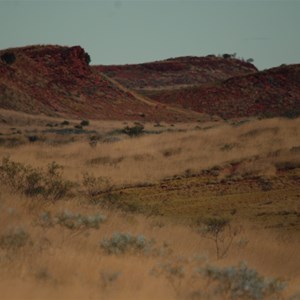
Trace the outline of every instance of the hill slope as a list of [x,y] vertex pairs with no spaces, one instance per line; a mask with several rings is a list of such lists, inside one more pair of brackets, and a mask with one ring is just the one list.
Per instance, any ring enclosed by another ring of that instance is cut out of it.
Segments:
[[[114,82],[89,66],[89,55],[79,46],[72,47],[52,46],[31,46],[0,51],[0,108],[8,109],[30,113],[43,113],[49,115],[57,115],[71,117],[101,119],[119,119],[172,120],[186,120],[196,117],[182,110],[173,110],[154,102],[150,100],[144,101],[141,96],[138,97],[120,85]],[[14,58],[10,62],[10,57]]]
[[96,68],[123,84],[154,100],[165,104],[172,105],[211,115],[217,115],[225,119],[229,118],[255,116],[265,117],[280,116],[296,116],[300,114],[300,65],[283,66],[259,72],[252,64],[233,58],[223,58],[210,55],[206,57],[182,57],[158,62],[135,65],[113,66],[97,66]]
[[156,62],[132,65],[114,66],[89,66],[90,59],[88,54],[79,46],[70,47],[54,46],[31,46],[0,51],[0,108],[37,114],[41,113],[52,116],[60,116],[72,118],[160,121],[185,121],[198,119],[202,114],[211,115],[217,115],[225,119],[229,118],[255,116],[297,116],[300,112],[300,65],[283,66],[260,72],[251,64],[231,57],[225,58],[212,55],[204,57],[179,57]]
[[172,90],[156,92],[152,92],[151,97],[156,100],[166,103],[175,103],[187,108],[200,112],[204,112],[208,114],[216,114],[226,119],[235,117],[256,116],[266,117],[283,116],[291,117],[300,115],[300,64],[296,65],[292,65],[279,67],[243,76],[239,76],[228,79],[221,83],[209,87],[205,86],[201,86],[190,88],[185,88],[178,90]]
[[108,66],[95,66],[96,69],[104,73],[111,78],[116,80],[128,88],[133,89],[143,94],[147,94],[148,91],[167,89],[175,89],[197,85],[205,85],[222,81],[230,77],[252,73],[257,71],[256,67],[249,63],[236,59],[226,59],[212,55],[204,57],[183,57],[173,58],[165,60],[140,64]]

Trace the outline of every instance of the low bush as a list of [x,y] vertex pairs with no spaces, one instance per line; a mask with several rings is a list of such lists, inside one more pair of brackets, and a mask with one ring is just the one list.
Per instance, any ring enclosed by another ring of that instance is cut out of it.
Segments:
[[66,120],[65,120],[62,122],[61,123],[62,126],[66,126],[70,124],[70,122]]
[[0,236],[0,248],[8,250],[15,250],[19,249],[23,247],[29,242],[30,238],[29,234],[24,229],[20,228],[13,228],[9,230],[1,235]]
[[281,293],[286,286],[282,281],[270,278],[266,278],[261,275],[254,269],[249,268],[246,263],[241,263],[236,267],[229,267],[221,268],[210,266],[209,265],[203,268],[198,269],[197,272],[207,279],[208,279],[215,295],[221,296],[221,299],[247,299],[255,300],[270,299],[282,299]]
[[101,137],[98,135],[90,135],[89,138],[89,145],[92,147],[96,147],[98,142],[100,141]]
[[84,189],[84,193],[87,195],[90,200],[94,200],[93,199],[101,194],[108,192],[112,190],[112,186],[109,181],[108,178],[102,177],[96,177],[93,175],[88,173],[84,173],[83,175],[83,179],[82,184]]
[[8,157],[4,157],[0,165],[0,183],[4,184],[10,187],[12,190],[20,192],[28,196],[41,196],[46,199],[56,200],[65,196],[70,190],[73,185],[71,182],[63,179],[62,174],[63,167],[54,162],[49,164],[46,171],[39,168],[35,168],[21,163],[12,161]]
[[200,220],[198,225],[200,225],[200,232],[203,237],[210,239],[214,242],[215,246],[217,259],[224,258],[227,254],[230,248],[235,237],[239,231],[238,229],[233,230],[230,224],[230,220],[220,217],[212,217],[204,220]]
[[127,126],[121,131],[122,133],[126,134],[131,137],[138,136],[144,133],[144,126],[141,124],[136,124],[136,125],[131,127]]
[[65,210],[58,213],[53,216],[50,212],[45,212],[40,215],[36,224],[44,228],[49,228],[58,225],[65,228],[70,229],[78,230],[95,229],[99,229],[101,224],[106,221],[106,216],[99,214],[91,215],[87,215],[77,214],[67,210]]
[[89,120],[82,120],[80,124],[82,126],[88,126],[90,124]]
[[39,139],[39,137],[35,135],[31,135],[27,137],[29,142],[33,143],[34,142],[38,141]]
[[113,234],[111,238],[106,238],[101,241],[100,246],[107,254],[122,254],[129,253],[147,253],[151,252],[154,241],[153,240],[149,240],[142,235],[135,236],[130,233],[120,233],[118,232]]

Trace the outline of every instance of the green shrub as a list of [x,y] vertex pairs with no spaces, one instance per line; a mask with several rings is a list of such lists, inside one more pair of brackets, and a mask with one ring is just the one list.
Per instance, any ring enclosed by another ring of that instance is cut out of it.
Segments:
[[219,295],[224,299],[245,299],[258,300],[269,299],[268,296],[272,299],[282,299],[281,294],[282,290],[287,286],[282,281],[270,278],[265,278],[254,269],[249,269],[246,263],[242,263],[235,267],[229,267],[221,268],[210,266],[198,269],[198,273],[211,282],[211,287],[213,287],[214,294]]
[[91,123],[87,120],[82,120],[80,124],[82,126],[87,126]]
[[63,167],[54,162],[50,163],[46,171],[39,168],[34,168],[28,165],[23,164],[18,162],[11,161],[8,157],[4,157],[0,165],[0,182],[10,187],[12,190],[20,192],[28,196],[37,196],[39,195],[47,199],[57,200],[65,196],[70,190],[73,185],[71,182],[63,179],[61,171]]
[[295,110],[290,110],[286,111],[283,113],[283,117],[291,119],[294,119],[300,116],[300,109],[293,109]]
[[92,147],[96,147],[98,142],[99,141],[101,137],[98,135],[90,135],[89,138],[89,145]]
[[29,234],[23,229],[21,228],[12,228],[5,233],[1,235],[0,236],[0,248],[10,250],[16,250],[23,247],[29,242],[30,238]]
[[40,194],[44,194],[45,192],[45,188],[43,184],[43,175],[41,170],[37,169],[33,169],[29,168],[31,169],[26,169],[25,176],[24,185],[22,189],[27,196],[34,196]]
[[224,258],[227,254],[231,246],[233,241],[239,230],[233,230],[228,219],[219,217],[212,217],[205,220],[200,220],[200,233],[205,237],[212,240],[214,242],[215,246],[217,259]]
[[44,177],[44,181],[45,189],[44,196],[47,197],[51,198],[55,200],[63,198],[70,191],[73,186],[73,183],[67,180],[64,180],[62,175],[63,167],[55,162],[51,162],[53,163],[48,164],[48,168],[46,173]]
[[129,135],[131,137],[138,136],[144,133],[144,126],[141,124],[136,124],[136,125],[131,127],[127,126],[122,130],[122,133]]
[[103,177],[96,177],[93,175],[88,173],[84,173],[83,176],[83,182],[82,182],[84,189],[84,193],[87,195],[90,200],[94,200],[93,199],[101,194],[108,192],[112,190],[112,186],[107,178]]
[[63,211],[56,216],[56,223],[61,226],[70,229],[91,229],[91,228],[95,229],[99,229],[101,223],[103,223],[106,219],[106,217],[102,215],[98,214],[87,216],[86,216],[79,214],[75,214],[69,211]]
[[70,124],[70,122],[66,120],[65,120],[62,122],[61,123],[62,126],[66,126]]
[[137,253],[141,252],[148,253],[152,250],[152,247],[154,242],[155,241],[146,239],[143,235],[139,235],[135,236],[130,233],[120,233],[118,232],[113,234],[111,238],[107,239],[103,239],[100,244],[100,247],[108,254],[122,254],[130,252]]
[[35,135],[31,135],[27,137],[29,142],[34,143],[32,142],[37,142],[39,139],[39,137]]
[[[182,290],[182,283],[183,281],[188,275],[187,271],[184,265],[184,261],[179,257],[177,257],[177,258],[169,260],[168,262],[162,263],[158,263],[155,267],[150,270],[150,275],[157,277],[163,276],[166,278],[173,288],[178,296],[181,294]],[[190,298],[194,300],[195,297]]]
[[77,214],[67,210],[65,210],[58,213],[53,216],[50,212],[45,212],[40,215],[36,224],[44,228],[49,228],[58,225],[65,228],[72,230],[80,230],[95,229],[99,229],[100,225],[101,224],[106,221],[106,216],[99,214],[91,215],[87,215]]

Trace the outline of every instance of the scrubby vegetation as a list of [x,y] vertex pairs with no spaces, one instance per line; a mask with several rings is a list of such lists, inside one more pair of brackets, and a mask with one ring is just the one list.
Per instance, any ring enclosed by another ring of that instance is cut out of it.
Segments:
[[[89,125],[91,132],[81,135],[46,133],[45,139],[12,147],[2,146],[0,150],[0,280],[1,299],[76,299],[241,299],[298,299],[300,269],[299,244],[300,213],[298,208],[299,196],[299,120],[268,119],[264,120],[242,120],[231,123],[221,122],[167,125],[143,124],[142,134],[124,134],[120,128],[133,128],[139,124],[132,123],[100,124],[94,121]],[[14,131],[18,135],[39,135],[38,128],[27,129],[27,124],[0,128],[5,139]],[[79,122],[62,120],[51,121],[56,129],[66,130]],[[42,129],[50,122],[45,120]],[[158,129],[161,134],[151,134]]]
[[61,171],[63,167],[54,162],[50,163],[46,171],[39,168],[34,168],[29,165],[24,164],[10,160],[8,157],[4,157],[0,165],[0,180],[2,184],[6,185],[14,191],[22,193],[28,196],[41,196],[46,199],[57,200],[65,196],[70,190],[72,186],[71,182],[63,179]]
[[238,233],[237,229],[233,230],[230,224],[230,220],[225,218],[219,218],[213,217],[215,218],[210,218],[206,219],[202,222],[202,226],[200,228],[200,233],[205,237],[210,239],[214,242],[215,246],[217,259],[220,259],[226,256],[230,248],[235,237]]
[[144,129],[144,126],[141,124],[136,124],[136,125],[131,127],[127,126],[122,130],[122,133],[129,135],[131,137],[138,136],[142,134]]
[[209,265],[201,269],[196,270],[205,278],[213,282],[212,283],[210,289],[212,290],[212,294],[219,296],[225,299],[251,299],[255,300],[264,299],[281,299],[282,295],[281,293],[286,286],[282,281],[270,278],[265,278],[258,273],[255,269],[250,269],[247,264],[242,262],[238,266],[221,268],[210,266]]
[[146,254],[150,252],[154,242],[153,240],[149,240],[142,235],[135,236],[130,233],[122,233],[116,232],[118,233],[114,233],[112,237],[103,239],[100,244],[101,248],[108,254],[124,254],[128,252],[134,253],[138,253],[142,252]]

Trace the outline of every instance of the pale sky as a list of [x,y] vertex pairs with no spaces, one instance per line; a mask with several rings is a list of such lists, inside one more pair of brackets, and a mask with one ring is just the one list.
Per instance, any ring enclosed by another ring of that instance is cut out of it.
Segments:
[[69,0],[44,0],[26,1],[0,0],[0,49],[36,44],[80,45],[90,54],[93,64],[115,64],[138,63],[185,55],[202,56],[210,54],[237,53],[237,57],[253,58],[256,66],[260,69],[269,68],[283,64],[300,63],[300,0],[293,1],[287,0],[282,1],[270,0],[221,0],[217,1],[185,0],[141,0],[137,1],[121,0],[92,1],[86,0],[79,1]]

